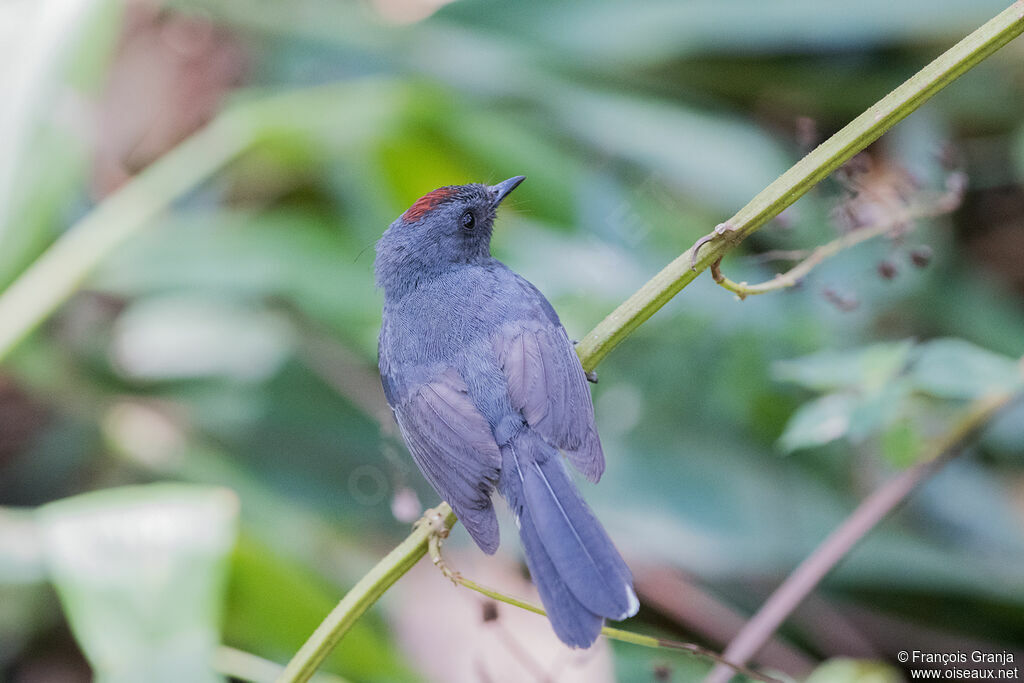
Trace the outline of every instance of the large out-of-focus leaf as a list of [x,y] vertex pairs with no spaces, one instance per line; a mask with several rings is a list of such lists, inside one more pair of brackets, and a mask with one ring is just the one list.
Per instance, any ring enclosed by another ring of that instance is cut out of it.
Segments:
[[[0,158],[0,242],[19,226],[12,224],[10,209],[22,201],[15,193],[15,187],[31,195],[33,188],[23,186],[24,168],[37,168],[36,164],[26,163],[27,153],[35,139],[41,114],[52,106],[52,100],[59,99],[59,88],[67,83],[68,68],[75,66],[75,57],[86,63],[97,63],[96,55],[108,52],[102,43],[110,44],[115,23],[107,12],[118,4],[107,0],[55,0],[45,3],[36,3],[29,0],[11,0],[0,7],[0,89],[7,94],[5,106],[0,111],[0,145],[5,151]],[[86,40],[91,32],[99,34],[95,45]],[[95,21],[98,15],[105,21]]]
[[801,406],[787,424],[786,429],[779,440],[779,445],[785,453],[799,449],[823,445],[844,437],[849,432],[854,412],[858,405],[856,397],[850,394],[835,393],[826,395]]
[[878,434],[883,454],[894,464],[908,465],[917,458],[911,449],[922,450],[926,436],[934,434],[945,422],[937,413],[950,407],[930,403],[920,394],[947,399],[970,399],[997,392],[1014,392],[1024,386],[1024,375],[1018,362],[958,339],[939,339],[915,347],[910,341],[876,345],[849,351],[825,351],[796,360],[776,362],[773,366],[775,377],[820,391],[831,392],[802,406],[791,418],[779,443],[786,452],[800,448],[818,446],[845,436],[857,443]]
[[162,380],[222,376],[252,382],[267,378],[281,366],[291,349],[292,330],[283,317],[257,308],[240,306],[209,298],[172,296],[145,298],[118,316],[111,352],[118,368],[131,378],[141,380]]
[[908,511],[913,515],[930,520],[937,527],[930,532],[936,540],[953,545],[966,554],[975,554],[995,561],[1003,554],[1011,562],[1011,558],[1024,555],[1024,539],[1019,531],[1021,526],[1012,489],[1000,474],[987,468],[974,456],[976,449],[972,449],[946,466],[942,474],[931,481],[908,502]]
[[181,289],[260,301],[285,301],[323,323],[348,331],[368,354],[376,347],[376,328],[379,323],[380,297],[375,291],[372,270],[372,244],[358,245],[337,225],[325,218],[289,211],[256,214],[230,211],[169,221],[134,240],[107,261],[95,280],[98,287],[121,294],[166,293]]
[[[684,432],[673,440],[639,452],[625,452],[628,457],[639,457],[644,467],[631,467],[620,460],[625,451],[618,440],[606,439],[606,452],[621,455],[610,463],[600,486],[584,488],[584,493],[624,553],[635,562],[673,564],[711,580],[736,581],[748,576],[751,562],[780,580],[853,511],[861,497],[839,492],[799,465],[802,459],[772,457],[767,449],[748,458],[737,457],[743,441],[730,434],[700,439]],[[960,467],[942,471],[917,494],[921,501],[880,527],[849,555],[828,582],[830,589],[896,595],[953,592],[976,600],[997,601],[1005,610],[989,631],[1011,625],[1024,600],[1024,584],[1010,567],[1024,560],[1013,502],[973,476],[966,482]],[[984,489],[989,490],[989,500],[959,504]],[[970,542],[971,537],[987,525],[982,542]],[[785,520],[786,533],[776,533],[777,520]]]
[[775,362],[772,366],[773,373],[777,380],[792,382],[812,390],[823,391],[854,388],[877,389],[892,378],[905,364],[913,347],[912,341],[884,344],[875,344],[863,349],[839,351],[828,350],[798,359]]
[[93,668],[96,681],[103,683],[174,682],[216,683],[222,679],[212,670],[213,655],[220,641],[220,625],[229,555],[235,541],[238,500],[229,490],[185,485],[158,484],[101,490],[44,505],[38,512],[48,569],[76,639]]
[[[606,67],[665,61],[696,54],[781,52],[786,51],[833,51],[844,47],[882,44],[892,41],[914,41],[949,37],[974,28],[1006,5],[997,0],[944,2],[940,10],[921,0],[895,4],[876,0],[845,6],[842,11],[822,11],[822,6],[811,0],[784,0],[767,4],[752,0],[742,0],[724,5],[713,0],[701,0],[681,3],[670,0],[650,0],[626,4],[595,1],[551,4],[536,0],[502,7],[479,1],[455,3],[440,16],[458,17],[467,25],[480,24],[492,30],[511,26],[516,34],[530,36],[543,47],[556,49],[586,64]],[[936,9],[933,22],[919,22],[920,12]]]
[[0,197],[0,288],[4,287],[59,234],[61,223],[69,219],[83,179],[87,144],[71,122],[84,106],[80,99],[101,80],[102,70],[114,42],[121,4],[107,0],[61,0],[39,3],[28,0],[17,0],[0,4],[0,92],[4,93],[5,104],[0,110]]
[[735,211],[783,171],[792,161],[775,141],[745,121],[667,103],[584,89],[565,83],[553,89],[543,103],[558,119],[567,134],[608,155],[609,160],[621,160],[638,165],[654,177],[659,177],[694,199],[724,213]]
[[1000,355],[960,339],[940,339],[925,344],[919,350],[911,371],[911,379],[916,389],[938,397],[967,399],[976,398],[989,393],[1018,391],[1024,383],[1024,366],[1020,361]]
[[911,391],[909,383],[898,378],[872,391],[866,392],[858,397],[858,403],[852,414],[849,432],[850,439],[855,442],[859,442],[877,433],[906,413]]

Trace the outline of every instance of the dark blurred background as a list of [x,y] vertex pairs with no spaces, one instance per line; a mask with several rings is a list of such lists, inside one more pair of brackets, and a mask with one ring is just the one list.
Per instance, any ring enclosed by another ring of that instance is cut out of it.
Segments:
[[[815,2],[809,0],[516,2],[401,0],[191,1],[5,0],[0,13],[0,288],[10,284],[69,227],[155,162],[192,189],[104,259],[78,292],[0,364],[0,679],[23,683],[90,680],[90,661],[103,681],[196,681],[246,673],[243,651],[284,663],[341,596],[438,501],[407,456],[380,395],[375,347],[382,299],[373,284],[373,243],[415,198],[440,185],[528,176],[501,211],[492,251],[551,298],[572,338],[581,337],[661,267],[742,206],[797,159],[1006,5],[988,0]],[[592,392],[609,465],[602,483],[583,490],[634,569],[644,609],[625,627],[720,649],[776,585],[873,489],[924,452],[922,448],[1024,353],[1024,43],[1016,41],[973,70],[742,245],[722,266],[734,280],[760,281],[791,265],[764,253],[809,248],[955,190],[956,211],[912,222],[826,262],[795,289],[739,302],[704,275],[607,357]],[[1024,652],[1024,410],[1017,404],[850,555],[791,619],[760,662],[798,677],[836,656],[874,660],[841,680],[897,680],[897,650]],[[363,619],[324,667],[350,681],[689,681],[708,670],[700,659],[614,643],[584,654],[563,650],[543,620],[504,605],[485,623],[481,596],[453,587],[424,562]],[[508,524],[498,556],[484,558],[457,527],[445,555],[465,575],[515,595],[532,595]],[[208,145],[164,156],[226,108],[234,112],[217,134],[253,141],[236,160],[206,179]]]

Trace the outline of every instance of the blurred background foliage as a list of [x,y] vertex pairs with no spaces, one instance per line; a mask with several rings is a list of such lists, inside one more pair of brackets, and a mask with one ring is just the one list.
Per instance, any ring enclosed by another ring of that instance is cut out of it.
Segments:
[[[566,3],[409,0],[184,1],[6,0],[0,10],[0,286],[6,286],[75,221],[224,108],[239,105],[260,142],[105,259],[83,288],[0,366],[0,679],[22,682],[89,680],[89,662],[101,681],[214,680],[218,642],[283,663],[342,595],[436,498],[407,457],[381,399],[374,361],[381,297],[372,284],[373,242],[418,195],[444,184],[529,177],[501,211],[493,252],[546,292],[577,339],[653,273],[739,207],[808,150],[1004,6],[991,0],[816,2],[574,0]],[[970,398],[1018,385],[1024,342],[1024,45],[1017,41],[965,76],[743,245],[723,266],[734,280],[760,281],[785,266],[756,254],[813,247],[965,174],[970,182],[960,209],[843,253],[819,268],[798,289],[738,302],[703,276],[603,362],[593,396],[610,466],[601,485],[584,490],[635,571],[644,609],[629,627],[721,649],[744,616],[877,484],[914,461],[926,440],[949,425]],[[798,612],[761,661],[798,676],[837,656],[892,662],[898,649],[1024,651],[1024,408],[1018,403],[851,555]],[[352,681],[491,680],[692,680],[708,668],[694,659],[604,644],[587,656],[565,654],[539,619],[505,610],[481,628],[479,603],[426,567],[409,575],[343,642],[325,668]],[[515,542],[484,561],[457,530],[448,546],[453,565],[513,592],[527,594]],[[813,680],[856,680],[856,670],[892,678],[892,671],[837,659]]]

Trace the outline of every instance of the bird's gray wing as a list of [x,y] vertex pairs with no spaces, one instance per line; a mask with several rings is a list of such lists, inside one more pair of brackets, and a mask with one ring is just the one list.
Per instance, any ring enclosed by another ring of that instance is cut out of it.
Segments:
[[551,445],[564,451],[570,462],[591,481],[598,481],[604,469],[604,457],[594,421],[592,401],[583,368],[563,327],[559,323],[544,319],[510,323],[502,327],[492,340],[497,360],[507,380],[511,402],[522,414],[527,424]]
[[[490,554],[497,549],[499,541],[498,525],[490,497],[499,475],[501,456],[490,425],[470,400],[467,386],[455,370],[449,368],[433,380],[418,387],[405,399],[392,404],[397,421],[412,456],[424,475],[443,499],[448,502],[480,548]],[[384,382],[388,386],[388,375],[383,374]]]

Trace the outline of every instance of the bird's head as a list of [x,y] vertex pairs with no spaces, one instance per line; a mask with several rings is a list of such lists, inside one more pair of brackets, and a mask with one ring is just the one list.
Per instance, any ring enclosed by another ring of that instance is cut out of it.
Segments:
[[470,263],[488,258],[491,235],[497,208],[504,198],[524,180],[524,176],[517,176],[492,186],[473,184],[441,187],[424,195],[391,224],[377,243],[375,267],[377,284],[384,289],[386,294],[406,289],[418,281],[458,264]]

